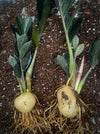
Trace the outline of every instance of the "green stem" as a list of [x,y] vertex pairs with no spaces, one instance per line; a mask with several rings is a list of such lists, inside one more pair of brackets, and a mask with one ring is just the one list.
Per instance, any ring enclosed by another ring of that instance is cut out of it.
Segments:
[[86,74],[80,82],[78,87],[77,90],[78,94],[80,94],[81,90],[84,85],[86,80],[92,69],[91,67]]
[[69,70],[70,76],[72,74],[74,61],[73,54],[70,41],[69,40],[68,33],[66,31],[66,36],[67,42],[69,53]]
[[30,75],[31,78],[33,70],[33,69],[36,57],[37,56],[38,48],[39,44],[35,49],[34,55],[31,63],[27,71],[28,75]]
[[[76,77],[75,79],[76,73],[75,75],[76,71],[75,63],[76,57],[74,60],[72,73],[71,74],[67,81],[66,85],[69,85],[69,82],[71,85],[71,87],[73,87],[74,90],[75,82]],[[71,81],[71,84],[70,82]]]
[[39,44],[35,49],[34,55],[31,63],[26,73],[26,80],[27,84],[27,88],[31,93],[31,79],[34,66],[37,54],[38,50],[38,48]]
[[21,79],[17,78],[19,84],[20,90],[21,95],[23,92],[20,80]]
[[63,15],[62,15],[62,11],[60,7],[61,18],[62,17],[62,21],[64,28],[66,38],[68,47],[69,55],[69,60],[70,58],[69,63],[69,72],[71,76],[73,69],[74,59],[72,50],[71,45],[72,45],[69,40],[68,34],[68,30],[67,30],[66,26]]
[[[22,73],[21,80],[20,79],[21,83],[20,81],[23,92],[26,92],[26,85],[24,76],[24,72],[21,64],[21,73]],[[21,63],[21,61],[19,62]]]

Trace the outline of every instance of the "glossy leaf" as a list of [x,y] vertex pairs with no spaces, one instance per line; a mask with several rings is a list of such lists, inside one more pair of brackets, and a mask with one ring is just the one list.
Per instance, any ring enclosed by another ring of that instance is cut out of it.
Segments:
[[80,27],[83,20],[83,14],[81,15],[80,16],[77,20],[75,17],[71,24],[68,30],[68,33],[69,37],[71,43],[72,41],[72,40],[77,33]]
[[62,5],[63,8],[62,9],[63,15],[67,14],[69,10],[72,6],[75,0],[67,0],[67,3],[66,0],[62,0],[63,4]]
[[43,6],[43,8],[40,21],[39,25],[39,29],[40,33],[42,33],[46,25],[48,16],[49,16],[50,10],[51,0],[45,0]]
[[76,35],[75,35],[72,41],[73,47],[75,51],[78,46],[79,44],[79,37]]
[[100,59],[100,39],[96,40],[91,44],[89,51],[89,61],[90,59],[91,67],[94,68],[98,63],[99,65]]
[[32,57],[30,52],[28,52],[24,57],[22,60],[21,65],[22,63],[22,69],[23,67],[24,71],[28,68],[31,62]]
[[21,69],[19,64],[16,64],[14,68],[13,68],[15,76],[19,78],[21,78]]
[[16,77],[20,78],[21,76],[21,71],[20,66],[16,59],[17,58],[10,55],[8,58],[8,60],[9,64],[13,67],[14,73],[16,76]]
[[41,35],[39,31],[38,31],[34,28],[32,32],[32,39],[35,46],[38,46],[40,39]]
[[66,26],[68,30],[69,28],[72,24],[75,18],[76,13],[77,14],[79,7],[81,3],[81,0],[78,0],[77,6],[73,12],[71,17],[70,18],[70,19],[67,25]]
[[16,20],[17,24],[21,34],[27,34],[31,26],[31,21],[32,23],[31,17],[27,17],[23,20],[18,16],[17,15]]
[[9,64],[14,68],[14,67],[17,63],[17,62],[16,58],[10,55],[9,54],[8,60]]
[[22,60],[27,53],[28,53],[32,46],[32,41],[27,41],[29,42],[24,43],[20,50],[19,51],[20,59]]
[[62,0],[55,0],[55,2],[57,6],[59,11],[60,11],[60,8],[62,8],[62,12],[63,16],[68,13],[69,10],[72,6],[75,0],[66,0],[68,1]]
[[22,29],[22,20],[19,15],[18,17],[17,15],[16,19],[17,25],[21,35],[22,33],[23,30]]
[[63,70],[68,74],[68,70],[69,62],[69,55],[70,54],[66,53],[62,56],[58,55],[57,57],[57,61],[58,65],[60,65]]
[[75,57],[79,56],[83,51],[85,47],[85,44],[80,44],[77,48],[75,52]]
[[22,34],[27,34],[30,29],[32,20],[31,21],[31,17],[29,17],[25,18],[22,22]]
[[15,41],[14,45],[17,57],[18,56],[19,58],[19,53],[17,45],[17,41]]
[[39,21],[40,21],[43,8],[43,5],[45,0],[37,0],[37,4],[38,16]]
[[16,35],[16,33],[20,34],[17,28],[16,28],[11,24],[10,23],[10,27],[13,33]]
[[21,35],[21,36],[17,34],[16,33],[17,42],[17,46],[18,52],[24,44],[24,43],[28,41],[28,36],[27,38],[26,34]]

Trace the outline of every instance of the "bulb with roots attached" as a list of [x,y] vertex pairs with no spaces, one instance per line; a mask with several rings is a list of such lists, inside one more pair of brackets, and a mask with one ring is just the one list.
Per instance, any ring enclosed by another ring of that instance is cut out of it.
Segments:
[[58,105],[59,110],[61,115],[66,116],[64,117],[72,118],[78,115],[78,112],[79,110],[75,94],[74,93],[72,90],[72,88],[66,85],[63,86],[59,89],[57,93]]
[[40,105],[40,104],[36,96],[30,92],[26,92],[15,98],[14,103],[14,107],[16,108],[14,114],[14,133],[21,133],[21,134],[27,131],[28,132],[33,132],[35,134],[39,132],[42,134],[44,130],[44,132],[50,132],[51,134],[51,128],[47,120],[48,119],[44,117],[44,112]]
[[25,92],[27,93],[24,93],[17,97],[16,98],[14,102],[14,106],[15,106],[17,110],[23,113],[27,113],[31,111],[34,107],[36,103],[36,100],[35,95],[29,92]]

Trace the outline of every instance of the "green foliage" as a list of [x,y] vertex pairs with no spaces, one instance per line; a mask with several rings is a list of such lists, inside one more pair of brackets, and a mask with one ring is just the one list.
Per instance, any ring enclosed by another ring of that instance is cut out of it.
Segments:
[[94,68],[100,61],[100,39],[96,40],[91,44],[89,51],[89,59],[91,64],[91,68]]
[[32,41],[28,41],[26,34],[19,36],[21,35],[16,34],[17,41],[16,42],[16,48],[14,48],[18,51],[18,55],[16,56],[11,56],[11,54],[8,58],[8,61],[13,68],[14,70],[14,74],[15,72],[16,77],[21,78],[22,74],[22,72],[26,70],[29,65],[31,61],[31,53],[29,52],[31,47],[32,47]]
[[75,53],[75,57],[79,56],[83,51],[85,47],[85,43],[84,45],[83,43],[79,45],[76,49]]
[[26,35],[26,34],[21,35],[21,36],[16,33],[16,38],[17,44],[16,45],[18,52],[24,44],[24,43],[28,41],[28,39]]
[[40,21],[41,20],[41,16],[43,8],[44,2],[46,0],[37,0],[37,4],[38,16],[38,20]]
[[70,54],[66,53],[65,54],[61,56],[59,54],[57,57],[57,64],[61,66],[62,68],[66,73],[66,74],[70,73],[68,72],[69,68],[69,55]]
[[32,22],[31,17],[27,17],[23,20],[19,17],[21,16],[17,16],[16,19],[16,21],[18,29],[16,28],[11,24],[11,28],[14,34],[18,33],[18,34],[22,35],[23,34],[27,34],[28,35],[30,31],[31,27],[32,29],[31,25],[32,27]]
[[29,41],[25,43],[24,44],[20,49],[19,52],[20,57],[21,61],[27,54],[31,48],[32,46],[32,41]]
[[19,63],[16,59],[14,55],[14,57],[10,55],[8,58],[8,60],[9,64],[13,67],[14,73],[16,76],[16,77],[20,78],[21,76],[21,71]]
[[39,43],[41,35],[39,31],[34,28],[32,32],[32,36],[33,42],[35,45],[37,47]]
[[27,34],[28,33],[32,23],[31,18],[32,17],[27,17],[23,20],[18,16],[17,15],[16,20],[20,33],[23,34]]
[[45,0],[44,3],[42,12],[40,21],[39,26],[39,30],[41,34],[43,32],[46,25],[48,16],[50,12],[50,8],[51,2],[50,4],[51,0]]
[[[69,71],[71,78],[73,73],[73,77],[75,75],[74,72],[75,74],[74,68],[76,64],[74,61],[74,58],[77,58],[73,56],[75,55],[74,54],[74,53],[72,49],[72,45],[73,43],[73,47],[76,55],[77,56],[80,54],[78,49],[81,48],[81,52],[83,47],[83,44],[80,48],[80,45],[78,48],[79,41],[78,37],[75,37],[78,31],[83,19],[83,15],[81,15],[77,18],[75,18],[76,13],[77,14],[81,1],[82,0],[78,0],[78,1],[77,5],[75,9],[72,13],[72,16],[69,15],[69,11],[72,7],[75,1],[76,0],[66,0],[68,1],[62,0],[55,0],[57,6],[59,11],[60,11],[61,16],[62,20],[65,33],[67,43],[68,47],[69,55]],[[75,50],[76,49],[78,50]]]
[[[38,5],[37,9],[38,7],[39,20],[39,24],[38,25],[39,29],[37,30],[34,26],[32,33],[32,39],[36,47],[37,46],[38,46],[40,39],[46,25],[48,16],[49,16],[51,3],[51,0],[44,0],[46,1],[42,0],[37,0],[37,7]],[[40,4],[41,2],[41,5]],[[41,10],[40,8],[41,7]]]
[[70,42],[72,42],[72,41],[74,37],[78,32],[82,22],[83,18],[83,14],[79,16],[81,17],[77,18],[79,19],[73,18],[69,27],[68,28],[68,33]]
[[74,50],[76,50],[79,44],[79,37],[76,35],[75,35],[72,41],[72,43]]
[[80,93],[82,88],[84,85],[88,76],[92,70],[92,68],[93,70],[98,63],[99,65],[100,59],[100,39],[95,40],[90,46],[89,51],[89,58],[91,65],[90,69],[89,69],[85,75],[80,82],[77,89],[77,92]]
[[79,29],[83,19],[83,15],[80,15],[79,18],[75,18],[76,13],[77,14],[81,1],[82,0],[78,0],[78,3],[76,9],[73,11],[72,16],[69,16],[69,9],[72,8],[73,4],[75,0],[66,0],[68,1],[62,0],[55,0],[57,6],[61,14],[61,16],[63,20],[63,22],[66,24],[63,24],[65,29],[66,29],[65,32],[66,35],[68,32],[69,39],[71,43],[72,41],[72,40],[77,33]]

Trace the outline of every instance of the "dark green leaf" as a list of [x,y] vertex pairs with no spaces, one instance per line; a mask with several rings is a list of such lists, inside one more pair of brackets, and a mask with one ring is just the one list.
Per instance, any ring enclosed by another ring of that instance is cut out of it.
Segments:
[[17,25],[19,30],[20,30],[20,34],[22,34],[22,30],[23,32],[22,27],[22,20],[18,15],[16,18]]
[[81,0],[78,0],[78,2],[77,6],[72,15],[67,25],[66,26],[68,30],[69,28],[72,24],[76,14],[77,14],[79,7],[81,3]]
[[70,54],[66,53],[62,56],[58,55],[57,57],[57,61],[58,65],[60,65],[63,70],[68,74],[69,70],[68,68],[69,64],[69,55]]
[[77,33],[81,25],[83,18],[83,14],[81,15],[80,16],[77,20],[75,17],[70,27],[69,28],[68,33],[70,41],[71,43],[72,41],[72,40]]
[[45,0],[37,0],[37,4],[38,16],[39,21],[40,21],[43,8],[43,5]]
[[17,61],[16,57],[14,57],[10,55],[8,58],[8,60],[9,64],[13,67],[14,73],[16,76],[16,77],[20,78],[21,76],[21,71],[19,63]]
[[67,14],[69,10],[72,6],[75,0],[67,0],[67,3],[66,0],[62,0],[63,4],[62,5],[62,9],[63,15]]
[[19,51],[20,59],[22,60],[27,53],[28,53],[32,46],[32,41],[29,41],[27,42],[23,45]]
[[85,44],[80,44],[77,48],[75,52],[75,57],[79,56],[83,51],[85,46]]
[[31,17],[27,17],[23,20],[18,16],[17,15],[16,20],[17,24],[20,31],[20,34],[28,34],[29,29],[30,31],[31,24],[32,20],[31,22]]
[[43,6],[42,14],[41,15],[41,19],[39,25],[39,29],[40,33],[42,33],[46,25],[48,16],[49,16],[50,11],[50,7],[51,3],[50,4],[51,0],[45,0]]
[[98,63],[99,65],[100,59],[100,39],[96,40],[91,44],[89,51],[89,61],[90,59],[91,67],[94,68]]
[[29,51],[24,57],[22,60],[21,65],[22,63],[22,69],[23,67],[24,71],[27,69],[31,62],[32,56],[31,58],[31,53]]
[[55,2],[57,6],[59,11],[60,11],[60,8],[62,8],[62,13],[63,15],[67,14],[69,10],[72,6],[75,0],[66,0],[68,1],[64,0],[55,0]]
[[35,29],[33,29],[32,34],[32,38],[33,42],[35,45],[36,46],[40,45],[39,44],[40,39],[41,35],[39,31]]
[[19,64],[16,64],[14,68],[13,68],[15,76],[19,78],[21,78],[21,69]]
[[12,31],[14,34],[15,36],[17,32],[19,34],[20,34],[17,28],[16,28],[11,24],[10,23],[10,27]]
[[19,52],[21,48],[24,44],[24,43],[28,41],[28,36],[27,38],[26,34],[21,35],[21,36],[17,34],[16,33],[17,43],[17,47],[16,51],[18,49]]
[[17,41],[15,41],[14,45],[17,57],[18,56],[19,58],[19,53],[17,45]]

